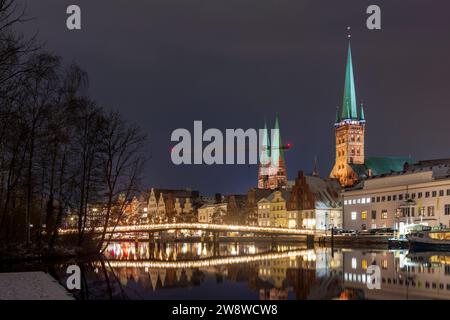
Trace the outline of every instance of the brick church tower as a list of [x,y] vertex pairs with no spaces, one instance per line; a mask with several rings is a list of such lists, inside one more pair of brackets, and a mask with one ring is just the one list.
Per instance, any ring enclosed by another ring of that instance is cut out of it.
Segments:
[[358,165],[364,165],[365,154],[364,149],[365,123],[366,124],[362,103],[358,114],[356,99],[355,83],[354,80],[352,58],[350,41],[348,45],[347,61],[345,75],[345,81],[343,101],[341,113],[337,110],[335,125],[335,131],[336,157],[335,164],[330,174],[330,178],[339,179],[340,184],[345,187],[355,184],[358,180],[358,175],[355,169]]
[[[266,124],[265,124],[263,137],[262,138],[260,157],[258,180],[258,189],[275,189],[287,186],[287,174],[284,156],[284,147],[282,143],[279,124],[278,115],[276,115],[274,130],[272,130],[272,135],[268,129]],[[268,136],[271,135],[271,140]]]

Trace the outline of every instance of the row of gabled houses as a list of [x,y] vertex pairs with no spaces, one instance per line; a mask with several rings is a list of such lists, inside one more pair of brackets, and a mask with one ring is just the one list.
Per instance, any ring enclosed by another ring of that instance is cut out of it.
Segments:
[[[124,203],[119,201],[122,205],[121,224],[152,224],[186,222],[193,222],[235,225],[270,226],[274,227],[320,229],[325,230],[333,227],[342,228],[342,204],[339,198],[339,184],[336,180],[332,180],[314,175],[305,175],[301,170],[294,181],[289,181],[286,187],[275,189],[266,189],[252,188],[245,194],[224,195],[218,194],[211,196],[202,195],[197,191],[189,189],[166,189],[152,188],[147,192],[143,192],[133,197]],[[104,211],[102,204],[90,204],[88,210],[87,226],[100,225]]]

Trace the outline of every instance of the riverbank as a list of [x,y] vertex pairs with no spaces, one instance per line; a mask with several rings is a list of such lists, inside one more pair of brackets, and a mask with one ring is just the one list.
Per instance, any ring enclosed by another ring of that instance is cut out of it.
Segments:
[[73,295],[68,291],[55,279],[47,273],[40,271],[34,272],[22,272],[0,273],[0,300],[74,300]]

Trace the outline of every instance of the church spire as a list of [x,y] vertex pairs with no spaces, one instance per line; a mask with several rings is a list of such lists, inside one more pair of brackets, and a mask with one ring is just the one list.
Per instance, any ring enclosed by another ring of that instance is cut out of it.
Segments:
[[312,175],[313,176],[319,177],[318,164],[317,156],[315,156],[314,159],[314,165]]
[[277,166],[279,165],[279,161],[282,156],[281,148],[282,148],[281,138],[279,125],[278,114],[276,114],[275,119],[274,131],[272,136],[271,153],[271,159],[273,163],[272,164],[273,166]]
[[364,123],[366,122],[365,118],[364,109],[363,103],[361,103],[360,108],[360,114],[359,121]]
[[357,108],[356,103],[356,95],[354,79],[351,49],[350,40],[348,44],[347,60],[345,76],[345,81],[343,101],[342,110],[342,120],[350,119],[354,120],[358,120]]
[[262,140],[260,158],[260,163],[267,164],[270,160],[270,147],[269,132],[267,127],[267,123],[265,121],[264,126],[263,135]]
[[335,121],[335,125],[338,125],[339,124],[341,120],[339,111],[339,107],[336,107],[336,114]]

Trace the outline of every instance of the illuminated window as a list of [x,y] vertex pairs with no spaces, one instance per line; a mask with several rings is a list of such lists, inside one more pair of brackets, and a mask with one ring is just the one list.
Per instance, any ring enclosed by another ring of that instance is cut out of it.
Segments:
[[388,215],[387,210],[382,210],[382,217],[380,218],[384,219],[388,219],[387,218]]
[[383,259],[385,260],[382,260],[382,267],[383,269],[387,269],[388,267],[388,263],[387,259]]
[[351,211],[351,218],[352,220],[356,220],[357,216],[357,214],[354,210],[352,213]]
[[366,259],[362,259],[361,264],[362,269],[366,270],[367,268],[367,260]]
[[366,203],[371,203],[371,198],[369,197],[367,198],[366,199]]
[[352,269],[356,269],[357,267],[357,259],[356,258],[352,258]]
[[366,220],[367,218],[367,211],[362,211],[361,214],[361,218],[362,220]]

